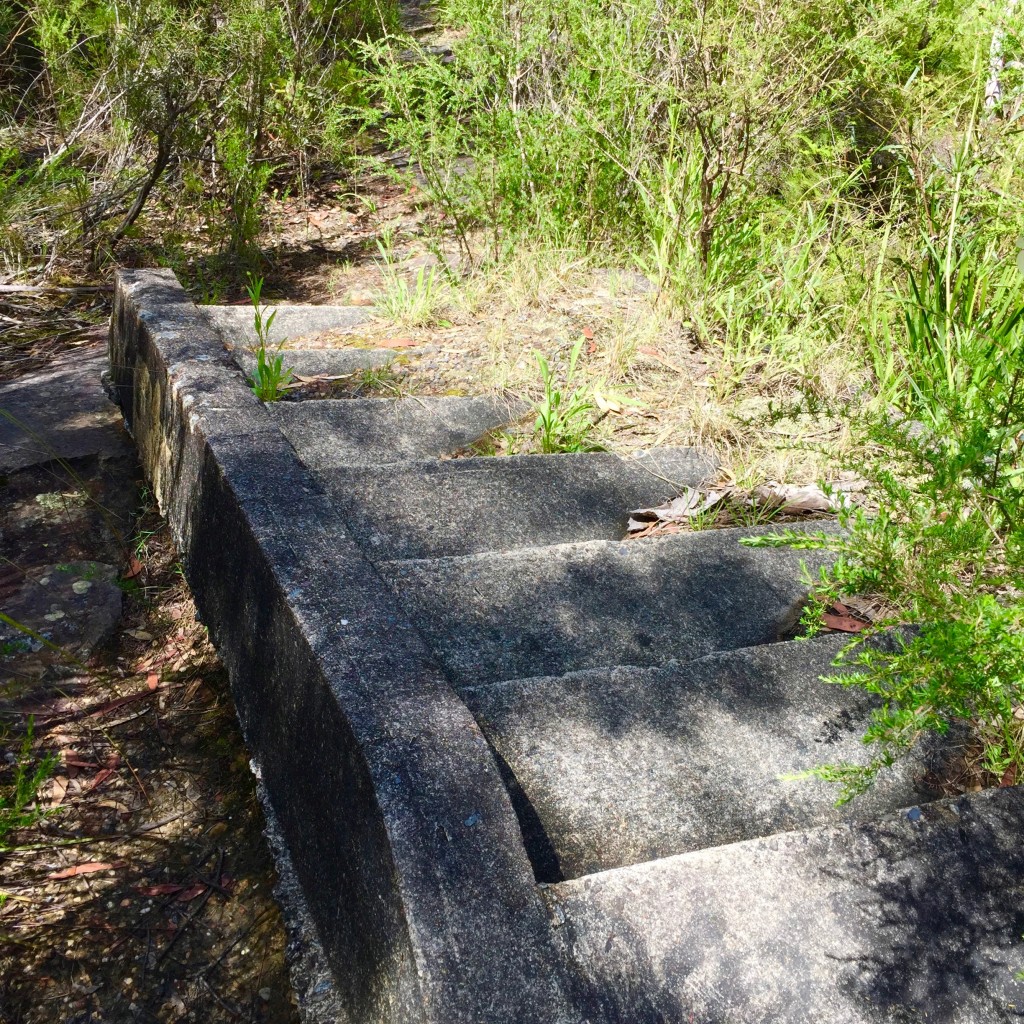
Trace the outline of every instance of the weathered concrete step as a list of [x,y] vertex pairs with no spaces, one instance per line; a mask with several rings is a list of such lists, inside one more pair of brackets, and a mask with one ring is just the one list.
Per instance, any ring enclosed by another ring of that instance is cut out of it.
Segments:
[[814,571],[828,560],[824,553],[743,547],[739,539],[765,530],[727,529],[624,542],[601,541],[448,558],[384,562],[378,568],[399,596],[406,611],[433,646],[455,686],[464,687],[612,665],[659,666],[671,660],[689,661],[715,651],[775,642],[796,620],[805,591],[799,566],[803,558]]
[[[527,407],[519,401],[495,397],[426,397],[418,398],[343,399],[306,402],[281,402],[271,404],[270,411],[301,459],[314,471],[343,466],[371,466],[440,455],[464,448],[522,415]],[[430,495],[399,491],[393,500],[427,519],[438,506]],[[351,495],[353,507],[362,507],[366,498],[361,478],[348,483],[359,492]],[[388,477],[394,470],[390,466],[383,474]],[[433,502],[424,508],[423,501]]]
[[[345,349],[284,349],[280,351],[283,366],[299,376],[344,375],[385,366],[392,360],[394,354],[386,350],[349,348]],[[232,352],[236,364],[249,376],[256,370],[257,357],[246,347]]]
[[784,777],[827,762],[869,760],[861,738],[874,702],[866,693],[819,681],[850,637],[827,636],[731,651],[659,669],[607,668],[554,677],[512,681],[462,692],[502,763],[539,879],[551,881],[785,831],[879,814],[940,795],[924,781],[929,768],[939,768],[939,756],[915,758],[883,773],[869,792],[844,808],[835,808],[836,788],[818,780],[788,780]]
[[[424,461],[372,470],[346,468],[320,473],[345,519],[374,559],[428,558],[597,539],[622,538],[631,509],[657,503],[707,479],[715,469],[712,461],[697,450],[681,449],[661,449],[629,458],[607,453],[544,455]],[[319,469],[342,450],[299,444],[300,452]],[[296,432],[284,424],[295,444]]]
[[[285,305],[270,306],[270,311],[276,314],[270,328],[268,341],[275,346],[288,339],[307,337],[328,331],[350,330],[370,320],[374,314],[374,307],[356,306],[337,306]],[[244,348],[255,344],[258,340],[254,325],[254,311],[250,305],[225,306],[206,305],[198,307],[221,336],[222,340],[232,348]]]
[[916,807],[876,822],[839,825],[786,834],[607,872],[546,888],[555,934],[575,980],[579,1004],[596,1019],[623,1024],[699,1021],[726,1024],[902,1024],[931,1021],[947,1024],[992,1024],[1019,1020],[1024,1006],[1024,842],[1024,791],[1016,787]]

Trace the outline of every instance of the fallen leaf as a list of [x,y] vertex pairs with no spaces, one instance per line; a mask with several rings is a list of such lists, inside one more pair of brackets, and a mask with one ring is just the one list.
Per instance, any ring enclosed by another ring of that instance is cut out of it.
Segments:
[[158,883],[153,885],[141,886],[136,886],[135,890],[143,896],[154,897],[179,893],[186,889],[185,884],[173,883]]
[[202,882],[183,890],[176,898],[177,902],[188,902],[196,898],[202,894],[207,890],[208,886]]
[[624,406],[614,398],[610,396],[606,396],[594,389],[593,395],[595,403],[600,411],[608,413],[614,413],[621,414],[624,410]]
[[123,579],[132,579],[138,576],[143,570],[143,565],[136,557],[132,556],[129,560],[128,566],[123,575]]
[[144,697],[149,697],[152,691],[147,689],[119,698],[112,700],[89,712],[88,717],[93,718],[100,717],[110,712]]
[[823,613],[823,622],[825,626],[831,629],[842,632],[854,633],[862,631],[868,628],[870,623],[847,615],[830,612]]
[[154,636],[145,630],[137,629],[126,630],[127,634],[136,639],[142,641],[152,641]]
[[97,772],[90,784],[84,792],[92,792],[99,788],[110,776],[114,774],[114,769],[110,768],[106,768]]
[[[663,356],[655,349],[651,347],[639,347],[637,351],[641,354],[645,355],[661,363],[665,366],[674,371],[681,374],[685,374],[685,371]],[[695,385],[702,385],[702,382],[695,382]]]
[[147,677],[147,685],[150,691],[155,690],[160,686],[160,680],[158,674],[154,673],[150,673]]
[[586,340],[591,341],[594,339],[594,332],[593,327],[587,326],[582,329],[583,336]]
[[651,522],[663,522],[667,523],[684,521],[711,510],[727,498],[731,492],[727,489],[710,491],[706,495],[693,487],[686,487],[681,494],[660,506],[634,510],[630,514],[628,528],[629,532],[635,532],[646,527]]
[[49,802],[49,807],[57,807],[61,805],[66,794],[69,785],[69,781],[68,777],[59,775],[53,777]]
[[116,862],[86,862],[50,874],[46,877],[51,880],[61,880],[95,872],[113,869],[118,866]]
[[808,514],[835,511],[843,505],[842,497],[831,497],[815,484],[801,486],[780,484],[774,481],[770,481],[754,490],[754,497],[757,504],[767,508],[776,509],[785,514],[804,513]]
[[999,784],[1000,788],[1007,788],[1015,785],[1017,776],[1017,765],[1011,765],[1004,773],[1002,776]]
[[376,342],[377,347],[389,349],[416,347],[419,343],[413,339],[409,338],[396,338],[394,339],[386,339]]

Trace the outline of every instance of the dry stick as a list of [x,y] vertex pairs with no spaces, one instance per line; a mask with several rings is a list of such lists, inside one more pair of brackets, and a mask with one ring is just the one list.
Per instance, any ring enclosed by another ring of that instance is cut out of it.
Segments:
[[[190,911],[185,921],[178,929],[167,945],[157,958],[156,962],[158,966],[169,955],[179,938],[202,911],[210,898],[214,890],[208,887],[205,893],[199,898],[200,902],[194,911]],[[224,859],[224,851],[222,847],[218,861],[217,876],[220,877]]]

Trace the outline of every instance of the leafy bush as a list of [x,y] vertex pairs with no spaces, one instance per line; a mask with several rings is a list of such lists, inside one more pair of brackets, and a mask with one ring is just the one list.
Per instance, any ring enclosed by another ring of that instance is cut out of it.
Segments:
[[[908,269],[901,299],[903,314],[898,370],[886,384],[890,405],[865,421],[866,439],[876,454],[862,469],[873,484],[877,510],[849,509],[842,516],[847,535],[807,538],[791,532],[757,542],[831,548],[839,560],[817,580],[807,624],[816,629],[819,610],[852,595],[875,595],[887,610],[871,630],[849,643],[839,661],[855,669],[831,681],[868,690],[881,700],[864,740],[876,750],[868,767],[846,764],[824,766],[816,774],[842,784],[842,800],[850,799],[868,787],[879,769],[907,751],[926,732],[946,732],[957,722],[970,729],[981,752],[983,769],[997,779],[1016,779],[1024,764],[1024,281],[1011,253],[978,235],[962,237],[951,225],[942,238],[923,237],[919,264]],[[896,634],[896,644],[876,648],[865,641],[883,629],[902,623],[916,626],[909,634]]]

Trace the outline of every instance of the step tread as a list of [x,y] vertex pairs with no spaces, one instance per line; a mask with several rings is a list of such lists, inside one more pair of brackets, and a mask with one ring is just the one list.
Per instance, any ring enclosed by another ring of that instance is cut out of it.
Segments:
[[374,559],[415,559],[508,550],[531,545],[622,538],[631,509],[660,502],[710,478],[716,463],[699,450],[672,447],[630,456],[603,453],[464,458],[413,462],[384,468],[328,468],[329,452],[315,462],[325,485],[337,502],[339,510]]
[[[365,306],[312,305],[279,304],[268,308],[275,316],[269,330],[268,340],[270,344],[277,345],[288,339],[308,337],[329,331],[346,331],[367,322],[376,314],[374,308]],[[216,305],[205,305],[197,307],[218,332],[229,347],[246,347],[256,344],[258,340],[254,324],[254,309],[249,305],[224,306]]]
[[940,759],[921,755],[884,772],[868,793],[842,808],[835,807],[836,788],[818,780],[784,778],[824,763],[843,761],[866,763],[870,755],[860,740],[875,702],[863,692],[820,681],[850,637],[832,635],[720,653],[658,669],[604,668],[555,677],[511,681],[462,693],[507,772],[538,877],[557,880],[779,832],[878,814],[939,795],[922,780]]
[[[521,415],[526,406],[515,400],[498,397],[425,397],[416,399],[394,398],[345,399],[273,404],[270,411],[303,462],[316,473],[339,466],[376,466],[455,452],[470,445]],[[361,481],[349,480],[349,508],[363,507],[369,495]],[[399,495],[398,501],[410,502],[410,497]],[[436,502],[430,505],[431,515],[436,509]],[[389,467],[386,476],[395,471]]]
[[427,637],[456,687],[468,687],[530,676],[553,675],[614,664],[654,667],[672,660],[689,661],[715,651],[775,642],[796,620],[806,592],[799,565],[805,560],[813,573],[830,559],[825,552],[741,547],[740,538],[767,531],[753,528],[708,531],[623,542],[597,541],[455,557],[378,563],[380,571],[396,592],[406,612]]
[[[370,369],[386,366],[394,356],[386,350],[349,348],[345,349],[281,349],[282,368],[291,370],[293,374],[306,377],[347,375]],[[232,356],[241,370],[248,375],[252,375],[256,368],[257,358],[247,347],[233,350]]]
[[597,874],[544,889],[557,937],[584,1005],[602,1007],[602,1020],[633,1024],[689,1020],[733,1024],[881,1024],[916,1021],[975,1024],[1017,1020],[1024,1003],[1024,941],[1024,790],[1017,786],[895,812],[880,821],[849,823],[770,837]]

